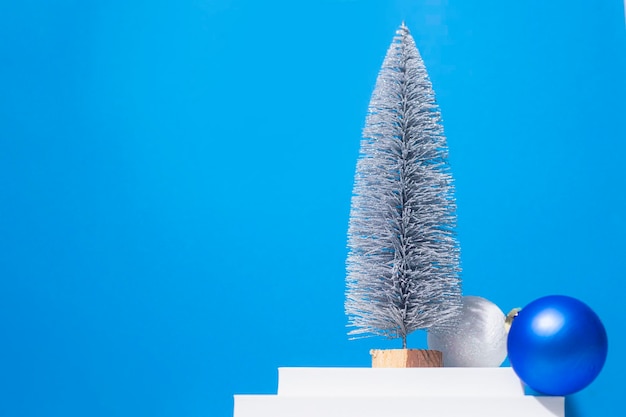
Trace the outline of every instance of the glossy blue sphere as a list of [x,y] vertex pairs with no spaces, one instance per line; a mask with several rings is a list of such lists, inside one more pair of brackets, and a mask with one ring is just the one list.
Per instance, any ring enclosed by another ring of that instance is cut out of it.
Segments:
[[572,297],[557,295],[552,295],[535,300],[522,309],[512,323],[507,342],[508,354],[511,365],[521,380],[534,390],[544,394],[561,396],[571,394],[584,388],[596,378],[605,363],[608,347],[606,331],[598,316],[586,304]]

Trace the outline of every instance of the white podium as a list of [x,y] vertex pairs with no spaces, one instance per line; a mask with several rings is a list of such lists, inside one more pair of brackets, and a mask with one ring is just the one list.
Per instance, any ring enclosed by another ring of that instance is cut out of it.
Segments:
[[519,379],[511,368],[283,368],[279,368],[278,391],[276,395],[235,395],[234,417],[487,417],[564,417],[564,397],[538,396],[525,395],[523,387]]

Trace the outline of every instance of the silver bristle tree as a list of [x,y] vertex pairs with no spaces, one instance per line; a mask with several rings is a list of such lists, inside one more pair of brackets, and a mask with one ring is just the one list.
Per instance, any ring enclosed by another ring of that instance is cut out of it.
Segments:
[[458,243],[456,237],[456,207],[453,182],[447,159],[447,146],[438,105],[424,64],[409,30],[403,23],[397,32],[383,62],[370,103],[356,170],[348,234],[347,287],[345,307],[351,329],[349,334],[355,338],[378,335],[393,338],[401,338],[405,349],[407,335],[415,330],[435,327],[442,329],[454,322],[461,310],[461,288]]

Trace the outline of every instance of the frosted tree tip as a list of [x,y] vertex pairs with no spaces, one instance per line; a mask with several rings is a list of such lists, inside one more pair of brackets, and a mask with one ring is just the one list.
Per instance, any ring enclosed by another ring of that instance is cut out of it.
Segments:
[[409,34],[410,32],[409,28],[406,25],[404,19],[397,31],[397,34],[400,35],[405,34]]

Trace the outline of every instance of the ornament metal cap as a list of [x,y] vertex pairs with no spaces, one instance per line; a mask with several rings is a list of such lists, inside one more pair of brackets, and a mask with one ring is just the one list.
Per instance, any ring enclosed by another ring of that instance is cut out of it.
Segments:
[[506,316],[505,323],[504,323],[506,330],[507,334],[508,333],[514,320],[522,309],[520,308],[513,308]]

